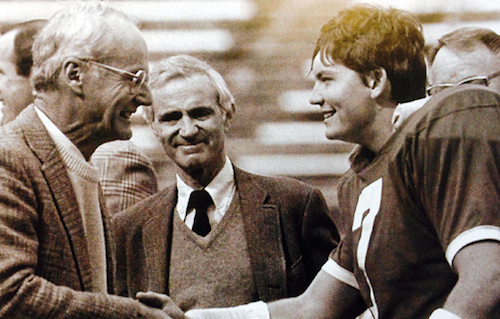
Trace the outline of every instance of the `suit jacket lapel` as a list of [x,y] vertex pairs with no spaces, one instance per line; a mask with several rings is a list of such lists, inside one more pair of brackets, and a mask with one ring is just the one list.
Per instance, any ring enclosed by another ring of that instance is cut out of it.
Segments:
[[148,276],[148,289],[152,291],[169,293],[168,288],[168,280],[170,255],[173,224],[173,215],[176,203],[177,192],[176,187],[172,186],[162,192],[150,208],[152,218],[145,223],[143,233],[143,240],[146,259],[146,264]]
[[66,168],[60,155],[56,148],[55,144],[46,130],[32,106],[31,106],[23,112],[24,115],[21,124],[27,143],[40,160],[42,164],[42,171],[50,189],[59,214],[67,232],[69,239],[72,244],[72,250],[76,265],[81,275],[82,281],[82,290],[90,290],[92,286],[92,275],[89,260],[87,243],[85,237],[81,215],[76,198]]
[[252,269],[260,299],[265,301],[276,299],[276,296],[284,296],[286,293],[286,262],[281,233],[281,223],[279,209],[276,205],[268,204],[269,196],[268,192],[254,179],[254,176],[235,167],[235,182],[240,196],[242,213],[245,226],[246,239],[248,245]]
[[115,239],[113,238],[113,234],[111,230],[111,217],[105,204],[106,203],[104,194],[101,187],[99,185],[99,201],[103,223],[103,227],[105,242],[106,263],[107,269],[106,268],[107,278],[107,285],[108,293],[115,294],[114,287],[114,271],[116,263],[116,255],[114,246],[110,243],[114,243]]

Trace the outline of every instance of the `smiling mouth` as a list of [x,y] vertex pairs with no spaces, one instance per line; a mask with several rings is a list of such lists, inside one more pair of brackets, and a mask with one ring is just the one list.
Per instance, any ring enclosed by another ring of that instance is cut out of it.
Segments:
[[323,112],[323,116],[324,120],[325,120],[335,115],[336,114],[336,110],[334,109],[332,110],[327,112]]
[[188,154],[198,154],[202,149],[202,143],[199,143],[195,144],[181,144],[176,147],[181,150],[182,150],[183,153]]
[[200,147],[203,143],[204,145],[204,140],[191,141],[187,141],[183,140],[184,141],[179,141],[173,145],[175,146],[173,147],[179,147],[187,149],[191,149]]
[[119,115],[120,117],[125,119],[128,120],[129,120],[132,115],[135,112],[127,111],[121,111]]

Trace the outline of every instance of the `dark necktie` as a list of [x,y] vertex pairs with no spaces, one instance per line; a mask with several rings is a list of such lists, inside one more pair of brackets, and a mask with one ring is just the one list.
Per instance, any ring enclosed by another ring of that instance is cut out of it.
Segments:
[[213,200],[206,190],[196,190],[191,193],[188,205],[188,210],[191,208],[197,209],[196,210],[193,227],[192,230],[201,236],[206,236],[211,230],[211,228],[208,217],[207,212],[208,207],[213,204]]

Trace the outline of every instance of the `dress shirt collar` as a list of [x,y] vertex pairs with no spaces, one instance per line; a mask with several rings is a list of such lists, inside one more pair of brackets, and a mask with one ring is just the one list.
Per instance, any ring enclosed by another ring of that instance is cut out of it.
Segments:
[[85,158],[79,149],[74,144],[47,116],[39,108],[35,106],[34,108],[40,119],[47,130],[49,134],[54,141],[60,148],[65,149],[69,151],[74,155],[80,157],[85,161]]
[[34,108],[42,123],[47,130],[50,136],[54,142],[66,165],[67,169],[74,171],[81,176],[94,181],[98,181],[98,172],[96,167],[89,163],[81,152],[76,146],[39,108],[35,106]]
[[[217,211],[220,211],[220,208],[225,211],[229,205],[235,188],[234,171],[230,160],[227,156],[225,163],[222,169],[216,176],[205,188],[205,189],[211,196]],[[190,195],[194,189],[189,186],[177,175],[176,178],[177,184],[178,198],[176,208],[182,220],[185,220],[186,216],[186,211]]]

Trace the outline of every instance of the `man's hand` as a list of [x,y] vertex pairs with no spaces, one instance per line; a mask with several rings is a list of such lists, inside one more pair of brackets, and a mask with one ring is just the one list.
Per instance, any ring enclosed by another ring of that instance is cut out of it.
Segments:
[[161,309],[169,316],[174,319],[185,319],[184,313],[172,300],[169,296],[163,294],[152,292],[138,292],[136,295],[136,299],[148,306]]

